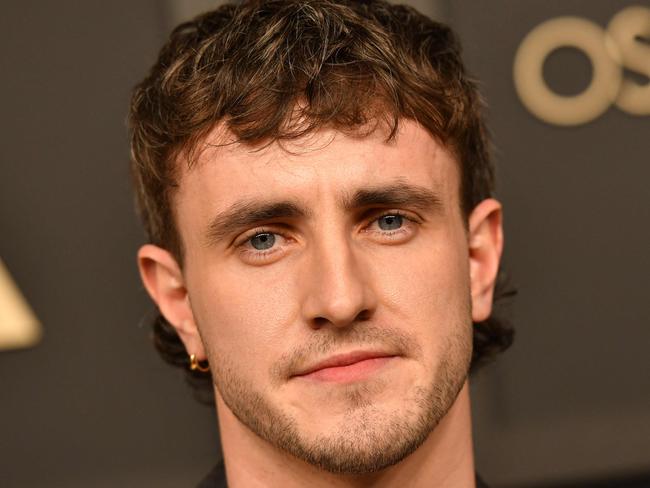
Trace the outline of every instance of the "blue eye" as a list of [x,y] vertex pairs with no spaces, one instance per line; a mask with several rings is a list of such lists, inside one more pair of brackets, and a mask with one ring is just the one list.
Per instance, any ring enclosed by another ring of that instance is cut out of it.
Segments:
[[274,246],[275,240],[275,235],[271,233],[260,233],[250,237],[249,241],[252,247],[257,250],[265,250],[269,249]]
[[402,227],[403,223],[403,217],[400,215],[384,215],[377,220],[379,228],[382,230],[388,231],[392,230],[396,230]]

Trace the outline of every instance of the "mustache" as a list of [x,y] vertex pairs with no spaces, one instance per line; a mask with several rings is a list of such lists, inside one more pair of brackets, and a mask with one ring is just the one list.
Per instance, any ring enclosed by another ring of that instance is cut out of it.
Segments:
[[404,331],[399,329],[366,324],[367,325],[355,325],[341,329],[326,328],[315,333],[307,344],[303,344],[283,354],[277,362],[271,367],[271,377],[279,383],[284,381],[303,369],[308,363],[312,363],[316,360],[324,359],[333,354],[354,349],[366,349],[382,351],[393,355],[413,357],[420,357],[422,353],[422,347],[416,339]]

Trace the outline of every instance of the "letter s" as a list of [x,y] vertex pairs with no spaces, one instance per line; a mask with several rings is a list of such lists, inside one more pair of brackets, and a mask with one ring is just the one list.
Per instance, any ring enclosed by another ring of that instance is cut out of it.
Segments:
[[[606,31],[618,47],[622,63],[626,68],[644,75],[650,79],[650,45],[645,45],[637,40],[638,36],[650,40],[650,9],[639,6],[632,6],[622,10],[612,18]],[[650,115],[650,82],[642,86],[630,79],[624,79],[615,103],[621,110],[634,115]]]

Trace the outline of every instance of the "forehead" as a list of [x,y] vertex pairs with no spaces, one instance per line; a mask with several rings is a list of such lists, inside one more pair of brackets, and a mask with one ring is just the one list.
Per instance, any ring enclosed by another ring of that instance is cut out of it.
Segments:
[[395,139],[387,140],[385,131],[377,130],[365,136],[354,136],[334,130],[322,130],[296,140],[253,147],[235,142],[232,135],[221,127],[217,127],[206,139],[199,157],[194,165],[180,164],[179,189],[176,196],[177,217],[182,221],[184,209],[196,213],[210,212],[230,206],[243,198],[254,199],[294,198],[315,206],[336,198],[340,201],[360,187],[402,183],[421,186],[437,192],[445,205],[458,205],[459,173],[455,158],[421,126],[411,120],[403,120]]

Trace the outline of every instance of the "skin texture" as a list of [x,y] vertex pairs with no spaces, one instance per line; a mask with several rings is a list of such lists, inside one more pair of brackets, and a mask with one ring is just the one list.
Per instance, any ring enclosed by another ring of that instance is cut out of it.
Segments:
[[[431,486],[474,486],[467,376],[471,355],[472,321],[483,321],[491,312],[492,293],[502,247],[501,206],[491,198],[477,205],[467,221],[460,212],[458,165],[452,155],[415,122],[404,120],[396,139],[387,143],[381,129],[361,138],[327,129],[289,144],[253,148],[235,144],[207,147],[194,167],[180,166],[179,188],[174,197],[176,218],[185,251],[182,269],[167,251],[148,244],[139,251],[139,264],[145,286],[169,322],[175,326],[189,353],[208,359],[213,375],[229,486]],[[300,375],[319,362],[337,355],[362,352],[389,357],[364,371],[326,378]],[[252,226],[240,214],[256,205],[280,202],[286,207]],[[206,140],[211,143],[227,142],[229,134],[219,126]],[[223,214],[237,208],[239,217]]]

